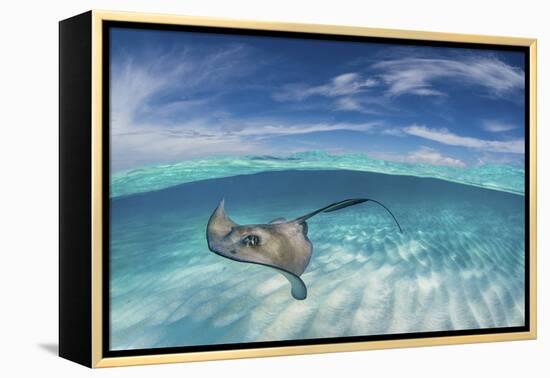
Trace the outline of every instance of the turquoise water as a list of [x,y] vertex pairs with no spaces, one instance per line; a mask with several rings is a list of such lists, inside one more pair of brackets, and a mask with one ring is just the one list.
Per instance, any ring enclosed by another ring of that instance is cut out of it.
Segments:
[[[110,276],[111,330],[111,349],[117,350],[296,339],[522,326],[525,320],[524,275],[525,263],[524,198],[518,170],[478,167],[477,172],[486,170],[492,174],[464,174],[443,180],[398,174],[398,164],[391,163],[392,174],[363,172],[364,165],[351,170],[313,169],[315,158],[296,155],[296,161],[267,158],[223,160],[191,172],[191,165],[201,166],[199,162],[149,168],[115,176],[111,206]],[[368,197],[381,201],[392,210],[403,228],[403,234],[398,233],[393,221],[383,209],[368,203],[317,216],[310,220],[308,236],[314,247],[312,259],[302,277],[308,288],[308,299],[299,302],[291,297],[286,279],[269,268],[225,259],[208,251],[205,230],[208,218],[223,196],[227,213],[239,224],[264,223],[279,217],[293,218],[345,198]],[[349,155],[332,163],[341,167],[354,161]],[[449,176],[453,170],[446,168],[429,168],[434,172]],[[302,171],[283,170],[284,166],[301,167]],[[475,180],[475,186],[450,181],[466,181]],[[261,167],[267,172],[252,173]],[[203,180],[207,173],[215,178]],[[231,175],[224,173],[223,163]],[[499,190],[482,188],[496,186]]]
[[263,156],[223,157],[191,160],[173,164],[168,164],[144,167],[127,171],[114,173],[111,178],[111,197],[115,197],[165,188],[184,183],[214,178],[228,177],[243,174],[249,174],[268,171],[282,171],[291,169],[310,170],[319,170],[340,169],[435,178],[487,188],[520,194],[524,194],[524,169],[507,165],[489,164],[464,168],[437,166],[426,164],[415,164],[401,163],[369,158],[366,154],[344,154],[336,155],[323,152],[302,152],[285,157]]

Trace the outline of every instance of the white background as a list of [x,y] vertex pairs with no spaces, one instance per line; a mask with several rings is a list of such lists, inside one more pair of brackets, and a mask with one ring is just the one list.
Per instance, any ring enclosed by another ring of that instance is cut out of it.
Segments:
[[[169,377],[220,376],[258,377],[361,376],[453,377],[476,376],[516,377],[523,376],[548,377],[550,373],[550,332],[548,326],[548,256],[550,222],[549,185],[549,132],[547,128],[549,99],[550,29],[545,1],[477,1],[464,0],[446,1],[402,0],[354,1],[342,0],[308,2],[296,0],[247,1],[243,0],[106,1],[34,2],[21,0],[4,2],[1,23],[0,85],[2,96],[0,111],[1,216],[0,241],[0,374],[4,377],[31,376],[131,376],[135,377],[158,376]],[[539,249],[539,296],[539,340],[529,341],[317,355],[110,369],[92,371],[56,357],[57,340],[58,156],[58,21],[92,8],[310,23],[319,23],[450,32],[535,37],[539,39],[539,124]]]

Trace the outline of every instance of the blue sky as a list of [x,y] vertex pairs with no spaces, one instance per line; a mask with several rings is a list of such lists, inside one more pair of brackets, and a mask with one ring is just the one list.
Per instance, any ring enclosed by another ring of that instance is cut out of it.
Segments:
[[519,52],[394,45],[390,44],[345,42],[114,28],[111,32],[111,158],[113,171],[219,155],[287,155],[302,151],[321,150],[331,153],[365,153],[374,158],[400,162],[419,163],[457,167],[466,167],[489,163],[522,165],[524,161],[524,56]]

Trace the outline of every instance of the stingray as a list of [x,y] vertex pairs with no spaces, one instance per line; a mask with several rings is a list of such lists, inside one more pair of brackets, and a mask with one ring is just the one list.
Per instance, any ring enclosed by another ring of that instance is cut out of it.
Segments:
[[387,207],[376,200],[364,198],[356,199],[348,199],[334,203],[289,221],[283,218],[277,218],[266,224],[239,225],[230,219],[225,212],[223,198],[212,214],[208,222],[206,235],[209,250],[221,256],[238,262],[258,264],[274,269],[283,275],[291,283],[291,294],[295,299],[302,300],[307,297],[307,287],[300,277],[308,266],[313,250],[313,246],[307,235],[308,229],[307,220],[318,214],[332,212],[369,201],[382,206],[391,216],[402,233],[401,228],[395,217]]

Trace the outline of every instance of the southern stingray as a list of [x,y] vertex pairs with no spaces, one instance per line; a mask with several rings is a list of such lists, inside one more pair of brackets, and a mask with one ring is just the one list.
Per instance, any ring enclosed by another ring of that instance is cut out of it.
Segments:
[[300,277],[308,265],[313,251],[313,246],[307,235],[308,227],[306,221],[317,214],[332,212],[369,201],[382,206],[392,217],[401,233],[401,228],[396,218],[386,206],[376,200],[363,198],[345,200],[334,203],[289,221],[283,218],[278,218],[266,224],[239,225],[230,219],[225,212],[223,199],[213,213],[208,222],[206,235],[209,249],[220,256],[236,261],[257,264],[267,266],[276,270],[288,279],[291,285],[291,293],[294,298],[301,300],[307,297],[307,288]]

